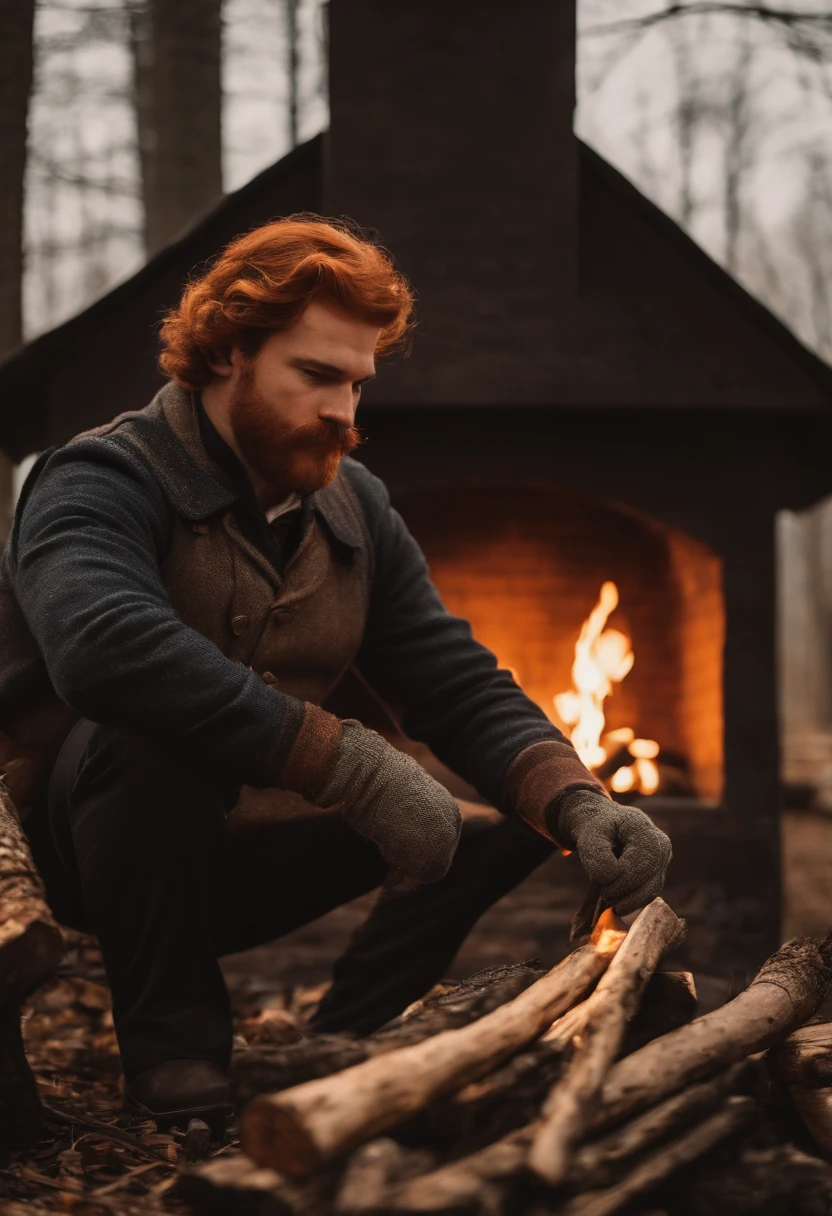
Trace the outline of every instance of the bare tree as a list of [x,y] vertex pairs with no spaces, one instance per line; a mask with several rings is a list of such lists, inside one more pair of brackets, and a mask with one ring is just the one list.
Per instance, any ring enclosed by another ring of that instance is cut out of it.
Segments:
[[299,0],[284,0],[285,6],[288,92],[288,127],[290,148],[296,147],[299,141],[299,45],[298,12]]
[[[33,75],[34,0],[16,0],[0,5],[0,180],[4,184],[0,196],[0,358],[20,343],[22,333],[23,210],[27,141],[27,118]],[[11,502],[11,462],[0,453],[0,543],[4,543],[9,531]]]
[[150,255],[171,240],[197,216],[222,196],[221,101],[221,0],[146,0],[130,4],[131,33],[147,251]]

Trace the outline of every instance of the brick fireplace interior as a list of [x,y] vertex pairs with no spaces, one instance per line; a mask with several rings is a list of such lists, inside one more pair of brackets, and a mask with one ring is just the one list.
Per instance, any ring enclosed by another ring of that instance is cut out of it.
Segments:
[[576,639],[606,580],[612,580],[619,589],[619,603],[608,624],[630,637],[636,662],[604,704],[607,731],[627,729],[659,743],[660,795],[695,797],[706,803],[719,802],[723,785],[722,668],[724,621],[721,560],[707,546],[685,534],[631,510],[556,487],[524,484],[479,484],[399,497],[398,505],[428,558],[432,575],[448,609],[470,621],[476,637],[488,646],[556,725],[569,732],[553,705],[554,694],[570,689]]

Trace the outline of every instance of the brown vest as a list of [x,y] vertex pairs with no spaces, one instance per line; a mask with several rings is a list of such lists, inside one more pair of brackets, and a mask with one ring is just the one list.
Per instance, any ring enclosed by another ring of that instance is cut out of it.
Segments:
[[[366,622],[371,574],[371,547],[361,507],[346,478],[339,474],[329,486],[312,496],[311,522],[283,576],[240,530],[236,497],[220,478],[203,445],[194,401],[191,395],[169,383],[145,410],[123,416],[76,439],[114,437],[152,466],[177,514],[173,538],[160,575],[176,612],[184,622],[210,640],[232,661],[244,663],[279,691],[320,705],[335,687],[359,650]],[[34,699],[18,678],[19,702],[30,706],[24,715],[15,714],[4,692],[4,673],[32,667],[32,681],[42,680],[40,654],[6,580],[0,586],[0,722],[10,742],[0,739],[0,763],[14,786],[14,760],[34,763],[40,779],[53,762],[56,751],[76,716],[49,689]],[[279,791],[254,791],[246,788],[232,819],[262,819],[309,809],[299,797]],[[16,791],[23,804],[31,800],[32,789]]]

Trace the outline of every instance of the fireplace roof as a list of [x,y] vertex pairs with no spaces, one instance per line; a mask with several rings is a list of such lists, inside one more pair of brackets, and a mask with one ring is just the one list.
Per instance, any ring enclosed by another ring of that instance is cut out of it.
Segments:
[[[389,368],[366,396],[370,404],[447,405],[532,404],[562,406],[810,409],[832,405],[832,369],[800,343],[791,331],[716,264],[683,231],[602,158],[578,141],[580,186],[578,278],[573,289],[553,304],[552,330],[555,349],[545,352],[552,373],[544,396],[523,397],[522,372],[507,367],[505,384],[488,385],[466,378],[466,349],[455,351],[456,368],[448,376],[447,359],[432,349],[431,335],[417,335],[413,357]],[[319,136],[298,148],[224,200],[138,272],[75,317],[20,348],[0,366],[0,445],[17,459],[127,410],[143,406],[158,386],[155,330],[162,312],[176,301],[186,276],[236,235],[279,215],[323,208],[324,138]],[[403,266],[419,286],[419,266]]]

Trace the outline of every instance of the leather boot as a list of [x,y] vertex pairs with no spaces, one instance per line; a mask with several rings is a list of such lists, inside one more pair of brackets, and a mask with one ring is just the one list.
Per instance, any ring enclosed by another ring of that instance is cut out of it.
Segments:
[[152,1067],[133,1078],[125,1088],[125,1108],[131,1113],[154,1120],[161,1130],[176,1126],[185,1132],[191,1119],[199,1118],[208,1124],[214,1137],[218,1138],[223,1134],[226,1121],[233,1111],[227,1074],[215,1062],[199,1059],[173,1059]]

